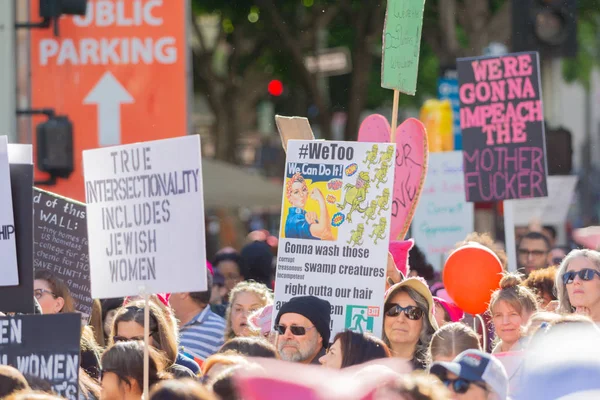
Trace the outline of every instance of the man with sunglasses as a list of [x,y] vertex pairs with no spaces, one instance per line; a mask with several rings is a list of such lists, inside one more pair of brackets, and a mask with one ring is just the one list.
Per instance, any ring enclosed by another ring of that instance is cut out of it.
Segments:
[[449,389],[453,394],[455,400],[508,400],[508,379],[506,371],[501,362],[492,355],[473,349],[464,351],[460,354],[451,362],[437,362],[432,364],[430,372],[441,380]]
[[331,307],[328,301],[312,296],[299,296],[291,299],[281,307],[275,321],[275,329],[278,334],[277,345],[278,352],[282,360],[310,364],[319,364],[319,358],[325,355],[325,351],[329,344],[330,334],[330,313]]

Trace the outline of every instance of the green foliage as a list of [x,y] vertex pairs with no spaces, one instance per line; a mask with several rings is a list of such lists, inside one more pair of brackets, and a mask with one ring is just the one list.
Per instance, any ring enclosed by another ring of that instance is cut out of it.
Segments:
[[[564,59],[562,65],[564,79],[568,82],[580,82],[586,89],[590,90],[592,72],[595,66],[600,65],[600,53],[599,48],[600,44],[599,35],[600,33],[598,20],[600,16],[597,10],[595,12],[591,12],[579,19],[577,28],[578,48],[577,57],[570,59]],[[584,5],[587,2],[583,1]]]

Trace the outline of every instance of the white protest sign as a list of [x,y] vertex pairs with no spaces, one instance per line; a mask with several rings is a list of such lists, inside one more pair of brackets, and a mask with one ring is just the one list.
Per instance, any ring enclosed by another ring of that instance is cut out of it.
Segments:
[[537,219],[546,225],[560,225],[565,223],[574,193],[578,178],[577,176],[547,176],[548,193],[548,197],[535,198],[527,199],[511,200],[514,210],[515,226],[527,226],[533,219]]
[[383,307],[391,215],[391,206],[394,177],[395,144],[378,143],[309,141],[290,140],[287,145],[287,155],[276,282],[275,301],[276,311],[294,296],[314,295],[331,303],[332,335],[345,329],[382,335]]
[[201,158],[199,135],[84,151],[83,158],[86,195],[92,298],[124,297],[138,294],[143,286],[147,293],[169,292],[174,293],[206,290],[206,267]]
[[0,136],[0,240],[0,258],[2,262],[0,277],[0,286],[15,286],[19,284],[15,229],[12,197],[8,153],[8,141],[6,136]]
[[463,164],[463,156],[461,151],[429,153],[429,162],[426,180],[412,223],[412,235],[415,241],[426,255],[428,260],[436,270],[440,271],[444,263],[445,254],[452,250],[457,242],[464,240],[465,236],[474,230],[474,210],[473,203],[466,202],[464,187]]

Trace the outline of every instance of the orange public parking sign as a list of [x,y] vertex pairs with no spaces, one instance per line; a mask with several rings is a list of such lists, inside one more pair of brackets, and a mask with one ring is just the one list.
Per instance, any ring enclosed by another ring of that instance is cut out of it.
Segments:
[[[89,0],[86,16],[60,18],[60,37],[54,37],[52,29],[31,30],[32,108],[53,108],[57,114],[68,116],[73,123],[74,135],[75,169],[69,180],[59,179],[57,185],[45,188],[62,195],[84,201],[82,150],[113,145],[181,136],[187,134],[188,91],[186,29],[187,1],[181,0]],[[31,1],[30,16],[39,16],[38,1]],[[36,170],[36,180],[48,179],[44,173]],[[43,121],[45,117],[35,117],[33,126]]]

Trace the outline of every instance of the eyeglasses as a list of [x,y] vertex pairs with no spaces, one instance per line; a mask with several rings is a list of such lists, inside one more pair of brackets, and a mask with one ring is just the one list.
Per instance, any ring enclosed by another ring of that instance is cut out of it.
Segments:
[[547,251],[537,250],[518,249],[519,255],[528,257],[527,256],[531,255],[536,258],[538,258],[542,257],[547,254]]
[[35,288],[34,293],[35,298],[39,300],[45,294],[43,293],[47,293],[51,295],[52,297],[57,298],[57,296],[52,292],[48,290],[44,289],[36,289]]
[[281,335],[285,334],[288,328],[294,336],[301,336],[305,335],[307,330],[315,328],[314,326],[306,328],[301,326],[297,326],[293,325],[288,327],[280,324],[275,326],[275,331]]
[[563,282],[565,285],[573,282],[576,276],[579,276],[581,280],[587,281],[591,281],[594,277],[596,275],[600,276],[600,271],[593,269],[586,268],[579,271],[569,271],[563,274],[562,277]]
[[385,304],[384,311],[385,315],[391,317],[395,317],[399,316],[402,311],[405,315],[409,320],[418,320],[422,318],[424,313],[422,309],[415,306],[411,306],[403,307],[398,304],[393,303]]
[[448,379],[444,380],[444,385],[450,388],[457,394],[462,394],[466,393],[469,389],[471,384],[473,384],[487,391],[487,387],[483,383],[472,381],[467,380],[463,378],[458,378],[453,380]]

